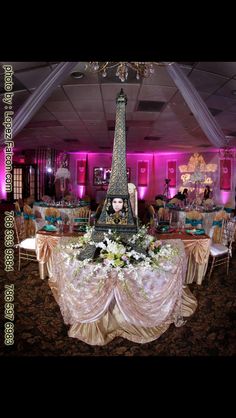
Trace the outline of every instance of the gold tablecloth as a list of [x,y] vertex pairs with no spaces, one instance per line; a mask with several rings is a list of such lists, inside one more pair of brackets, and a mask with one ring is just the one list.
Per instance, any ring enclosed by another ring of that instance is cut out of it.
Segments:
[[38,231],[36,235],[36,249],[37,259],[39,263],[39,269],[40,277],[43,281],[48,275],[50,277],[52,273],[52,253],[54,248],[59,244],[61,239],[67,237],[70,239],[76,239],[77,237],[82,235],[82,233],[78,233],[70,232],[66,233],[42,231]]
[[[186,257],[183,244],[180,240],[175,240],[172,244],[178,247],[179,253],[173,261],[171,269],[155,271],[137,267],[136,271],[129,272],[124,269],[124,276],[127,281],[128,288],[124,286],[124,282],[119,280],[115,269],[110,270],[95,263],[78,268],[78,261],[70,257],[72,250],[58,245],[51,257],[52,261],[52,269],[48,283],[60,308],[65,323],[70,325],[68,336],[77,338],[91,345],[104,345],[119,336],[138,343],[146,343],[156,339],[169,328],[172,323],[179,327],[185,323],[182,317],[188,317],[193,314],[197,306],[197,302],[187,286],[183,284],[186,270]],[[63,238],[63,244],[67,243]]]
[[[197,236],[191,236],[184,232],[177,233],[165,234],[155,234],[157,238],[161,240],[176,239],[182,239],[188,259],[187,270],[185,280],[185,284],[189,284],[195,281],[199,286],[202,283],[207,269],[210,250],[210,239],[207,235]],[[39,270],[41,279],[52,275],[52,257],[51,257],[53,249],[60,243],[60,240],[66,236],[76,238],[75,234],[71,233],[65,234],[45,232],[40,232],[36,234],[36,248],[37,258],[39,262]]]
[[187,270],[185,279],[185,283],[188,284],[195,282],[199,285],[201,285],[205,275],[207,269],[210,251],[210,247],[211,239],[206,235],[202,235],[196,236],[190,235],[183,231],[166,234],[155,234],[156,237],[161,240],[178,239],[182,239],[188,259]]

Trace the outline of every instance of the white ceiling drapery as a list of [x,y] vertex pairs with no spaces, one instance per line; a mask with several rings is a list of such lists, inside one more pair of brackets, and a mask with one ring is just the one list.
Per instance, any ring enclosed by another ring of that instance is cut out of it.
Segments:
[[[32,118],[39,109],[45,102],[55,89],[65,78],[70,72],[78,63],[76,62],[60,62],[45,79],[36,89],[19,109],[13,118],[12,133],[13,131],[12,139],[19,133]],[[3,132],[0,139],[0,144],[4,142],[4,132]]]
[[221,147],[226,145],[226,140],[225,136],[217,122],[210,112],[203,100],[191,82],[185,74],[181,69],[177,63],[172,63],[171,65],[167,65],[167,71],[176,85],[190,109],[193,114],[198,122],[203,131],[211,143],[212,144],[217,147]]

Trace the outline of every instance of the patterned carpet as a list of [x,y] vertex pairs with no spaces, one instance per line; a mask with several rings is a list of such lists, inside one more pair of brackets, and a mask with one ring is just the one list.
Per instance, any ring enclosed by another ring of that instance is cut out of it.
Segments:
[[[129,356],[236,356],[236,282],[235,278],[236,268],[236,250],[234,246],[234,256],[231,263],[229,276],[226,276],[225,265],[214,271],[210,280],[206,278],[201,286],[194,284],[189,286],[198,301],[198,307],[195,313],[183,327],[177,328],[172,324],[166,332],[158,339],[153,342],[141,345],[121,338],[117,338],[107,345],[102,347],[88,345],[83,342],[67,336],[68,327],[63,322],[59,307],[55,301],[47,282],[40,280],[37,263],[25,262],[24,266],[20,272],[16,270],[12,273],[4,273],[2,260],[0,263],[1,303],[0,319],[2,324],[4,322],[3,303],[3,294],[4,284],[15,283],[15,346],[8,347],[4,346],[1,337],[0,354],[6,356],[34,357],[39,356]],[[4,328],[1,324],[1,333]]]

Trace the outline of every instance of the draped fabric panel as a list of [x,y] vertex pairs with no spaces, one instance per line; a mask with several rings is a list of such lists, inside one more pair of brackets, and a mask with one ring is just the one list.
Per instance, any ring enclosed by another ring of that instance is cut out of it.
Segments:
[[[77,64],[77,62],[60,62],[34,91],[16,113],[13,119],[13,138],[17,135],[32,118],[35,114],[46,101],[47,99],[58,86],[68,75]],[[0,139],[0,143],[4,143],[4,136],[3,133]]]
[[68,335],[92,345],[103,345],[108,343],[116,337],[120,336],[134,342],[145,343],[157,339],[174,322],[177,327],[183,325],[182,316],[187,317],[193,314],[197,306],[197,302],[195,298],[183,283],[186,270],[186,258],[183,246],[180,240],[171,243],[179,249],[179,254],[174,257],[166,270],[153,272],[146,269],[139,269],[125,272],[125,282],[118,280],[116,269],[110,269],[95,263],[83,267],[78,269],[76,258],[71,259],[71,255],[75,251],[66,246],[69,238],[64,238],[37,234],[36,245],[41,274],[43,275],[43,263],[47,263],[49,274],[49,284],[56,300],[60,307],[65,323],[71,325]]
[[[134,325],[126,321],[117,304],[109,307],[109,309],[100,320],[90,323],[76,323],[71,326],[68,333],[69,337],[73,337],[83,341],[88,344],[102,346],[107,344],[117,337],[121,337],[133,342],[143,344],[153,341],[160,337],[169,327],[171,324],[171,319],[167,320],[160,325],[152,327],[143,327]],[[195,311],[197,307],[197,300],[190,291],[187,286],[183,286],[182,293],[182,315],[186,318],[191,316]],[[52,284],[50,284],[51,288]]]
[[148,186],[148,161],[138,161],[138,186]]
[[169,187],[176,187],[176,161],[168,161],[168,179],[170,179]]
[[211,144],[217,147],[221,147],[226,145],[226,141],[225,136],[223,132],[218,124],[216,120],[212,115],[206,105],[197,91],[189,79],[181,69],[177,63],[173,63],[166,66],[168,73],[176,85],[190,109],[205,134],[209,140]]
[[195,298],[189,294],[184,297],[183,283],[186,271],[186,258],[182,242],[178,240],[170,243],[178,248],[178,254],[168,261],[164,269],[153,271],[149,269],[139,268],[129,270],[123,269],[124,281],[119,279],[116,269],[94,263],[78,267],[78,260],[71,258],[72,248],[58,246],[57,251],[53,251],[52,274],[49,280],[49,284],[56,300],[60,307],[65,323],[70,325],[69,336],[80,339],[91,345],[104,345],[117,336],[121,336],[135,342],[144,343],[156,339],[174,322],[177,327],[183,325],[182,316],[184,311],[187,317],[193,313],[197,305]]
[[86,183],[86,160],[84,159],[80,160],[77,160],[77,184],[80,185],[85,185]]
[[47,235],[43,235],[37,234],[36,237],[36,248],[37,260],[39,261],[39,265],[40,277],[43,281],[46,275],[46,269],[48,272],[49,276],[51,275],[52,267],[52,254],[53,250],[57,245],[59,243],[60,237],[53,236]]
[[230,191],[231,189],[231,160],[229,159],[222,159],[224,160],[220,160],[220,188],[221,190]]

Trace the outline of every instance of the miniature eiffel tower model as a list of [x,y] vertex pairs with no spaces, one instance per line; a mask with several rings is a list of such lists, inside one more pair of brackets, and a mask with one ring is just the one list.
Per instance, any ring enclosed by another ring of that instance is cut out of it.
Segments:
[[[108,229],[115,230],[118,232],[133,233],[137,232],[136,224],[133,217],[128,190],[127,172],[126,163],[126,139],[125,116],[125,107],[127,102],[127,98],[122,89],[116,100],[117,105],[116,116],[115,132],[111,173],[109,185],[105,202],[100,216],[96,224],[95,229],[97,231],[108,231]],[[108,213],[109,207],[114,198],[120,198],[123,200],[125,208],[124,219],[119,223],[114,223]]]
[[[117,106],[116,115],[115,133],[113,151],[111,174],[109,186],[101,214],[95,226],[95,229],[91,237],[92,241],[97,242],[102,241],[104,237],[104,232],[108,232],[110,230],[118,232],[121,236],[123,240],[128,241],[133,234],[137,232],[137,225],[132,212],[128,190],[128,185],[126,163],[126,139],[125,116],[125,107],[127,103],[127,98],[122,89],[121,90],[116,99]],[[123,203],[123,216],[119,218],[114,218],[108,213],[112,206],[112,202],[114,198],[122,199]],[[89,244],[79,255],[79,259],[93,258],[96,247]]]

